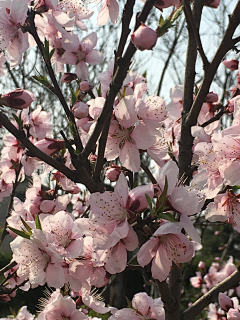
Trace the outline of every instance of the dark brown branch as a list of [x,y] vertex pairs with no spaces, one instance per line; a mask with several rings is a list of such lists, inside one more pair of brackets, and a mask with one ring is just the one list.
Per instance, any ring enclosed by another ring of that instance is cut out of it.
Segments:
[[210,119],[202,124],[201,127],[203,127],[203,128],[214,122],[219,120],[226,112],[225,108],[223,106],[220,111],[214,116]]
[[[132,57],[136,51],[136,48],[131,41],[122,59],[118,60],[118,65],[115,73],[111,82],[109,91],[107,93],[105,103],[101,114],[97,120],[96,126],[85,147],[81,154],[83,160],[87,159],[89,155],[93,150],[98,139],[102,131],[106,121],[108,119],[108,115],[112,113],[114,101],[117,94],[121,88],[130,66]],[[136,28],[140,26],[141,22],[145,22],[154,4],[155,0],[147,0],[141,12],[137,15]]]
[[[187,82],[187,78],[185,78],[185,89],[183,105],[184,105],[184,109],[182,115],[182,127],[181,136],[179,144],[179,175],[181,176],[188,171],[188,169],[191,164],[192,156],[192,152],[193,138],[191,134],[191,127],[196,125],[198,116],[201,109],[203,103],[209,91],[212,82],[218,67],[221,62],[223,57],[229,50],[233,48],[234,44],[232,38],[234,33],[236,29],[239,24],[240,8],[240,2],[239,0],[232,14],[229,18],[229,23],[227,29],[220,45],[212,61],[205,72],[202,84],[200,88],[196,98],[190,106],[190,101],[194,99],[189,95],[193,96],[193,92],[190,92],[190,89],[194,83],[194,78],[189,82]],[[193,64],[187,60],[187,64],[186,69],[188,69],[188,63]],[[195,64],[194,69],[191,70],[195,72]]]
[[4,274],[6,272],[18,264],[14,261],[11,261],[11,262],[0,270],[0,276]]
[[220,292],[224,292],[230,289],[238,286],[240,281],[240,268],[239,266],[237,270],[223,281],[218,284],[203,296],[194,303],[187,309],[183,312],[181,319],[182,320],[190,320],[195,319],[196,316],[206,307],[211,303],[212,303],[218,300],[218,295]]
[[133,9],[135,2],[135,0],[127,0],[126,4],[125,4],[122,16],[122,30],[120,39],[119,43],[118,48],[115,54],[115,61],[113,74],[115,74],[116,68],[117,70],[117,65],[118,59],[122,56],[126,42],[131,30],[130,30],[129,26],[131,19],[133,15]]
[[188,26],[190,23],[193,32],[194,34],[195,40],[197,44],[197,48],[201,57],[203,62],[203,66],[204,70],[208,67],[209,63],[209,62],[204,52],[200,36],[199,31],[199,27],[197,27],[195,22],[193,16],[190,5],[188,1],[184,1],[185,15],[188,22]]
[[77,183],[82,183],[88,188],[90,192],[94,192],[99,191],[97,186],[95,182],[91,179],[85,169],[82,165],[81,175],[74,171],[73,171],[60,162],[49,156],[33,145],[31,141],[28,139],[23,131],[19,131],[10,121],[7,116],[0,112],[0,124],[3,126],[21,142],[30,152],[33,156],[43,161],[48,164],[62,173],[68,178],[73,181]]
[[104,161],[104,157],[107,140],[109,129],[110,124],[111,120],[111,114],[109,114],[108,118],[104,127],[101,135],[99,140],[98,153],[96,165],[92,178],[96,183],[101,184],[100,175],[103,168]]
[[83,148],[81,140],[78,131],[73,113],[72,113],[67,104],[61,90],[59,86],[49,58],[44,52],[44,48],[43,44],[40,39],[37,32],[34,20],[36,14],[37,13],[33,11],[29,11],[28,16],[29,26],[24,28],[33,36],[33,37],[36,42],[39,49],[43,58],[50,77],[54,87],[54,92],[58,98],[66,114],[68,119],[74,124],[76,130],[76,134],[74,136],[74,140],[75,138],[76,145],[80,152],[84,149]]
[[141,162],[141,167],[147,175],[150,180],[153,184],[157,184],[157,181],[156,180],[147,166],[143,164],[145,163]]
[[0,295],[5,294],[10,294],[22,286],[30,280],[27,279],[25,280],[21,283],[20,284],[15,286],[14,288],[0,287]]

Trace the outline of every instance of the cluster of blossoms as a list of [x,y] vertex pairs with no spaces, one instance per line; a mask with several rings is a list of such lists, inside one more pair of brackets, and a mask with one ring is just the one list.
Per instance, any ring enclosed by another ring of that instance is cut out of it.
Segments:
[[[217,221],[231,223],[236,230],[240,232],[240,196],[232,186],[240,185],[240,177],[234,173],[240,168],[240,134],[239,130],[240,116],[240,95],[236,96],[229,101],[225,111],[234,117],[231,127],[220,130],[220,120],[211,121],[221,106],[218,95],[210,91],[206,96],[197,120],[197,125],[192,127],[193,145],[193,178],[189,186],[185,186],[184,177],[178,178],[179,145],[183,102],[183,86],[177,85],[170,90],[170,103],[155,95],[149,95],[145,78],[137,73],[129,71],[114,101],[104,153],[106,178],[115,183],[112,191],[88,192],[60,172],[47,165],[43,168],[43,162],[35,156],[13,135],[7,133],[3,139],[4,146],[0,163],[0,200],[10,195],[15,186],[27,176],[32,176],[32,182],[26,192],[26,199],[22,201],[15,197],[7,219],[8,231],[14,238],[10,245],[13,253],[12,259],[17,264],[5,273],[5,289],[13,289],[18,285],[23,291],[47,284],[56,290],[51,294],[38,316],[39,320],[67,319],[78,320],[91,319],[87,311],[92,310],[102,314],[110,312],[110,320],[133,319],[146,319],[165,320],[165,314],[161,298],[153,299],[145,293],[138,293],[133,297],[131,308],[117,309],[107,306],[95,298],[91,291],[93,287],[101,288],[108,284],[112,275],[123,272],[128,265],[129,252],[136,252],[136,267],[151,270],[152,278],[161,282],[167,280],[173,266],[189,262],[200,247],[201,239],[193,224],[195,216],[201,211],[206,199],[210,201],[202,215],[211,222]],[[7,51],[10,67],[15,67],[21,62],[22,56],[29,46],[33,46],[37,37],[49,47],[49,64],[54,63],[56,72],[63,72],[61,81],[67,83],[74,81],[79,85],[79,91],[69,110],[75,123],[80,142],[83,148],[88,144],[98,124],[98,120],[107,103],[107,94],[114,72],[114,61],[110,62],[106,71],[98,75],[101,90],[94,90],[88,82],[89,74],[88,66],[103,62],[103,54],[95,48],[97,44],[97,35],[94,31],[81,40],[73,31],[75,25],[86,32],[88,27],[81,21],[91,17],[93,13],[72,0],[44,0],[34,1],[22,0],[18,1],[0,1],[0,49]],[[57,159],[69,171],[75,173],[77,168],[72,155],[79,157],[76,141],[53,139],[50,115],[39,106],[32,111],[28,108],[34,100],[34,94],[27,90],[18,89],[0,96],[0,106],[19,109],[11,123],[33,146],[53,159]],[[199,288],[205,293],[237,269],[230,259],[221,271],[215,262],[206,275],[203,267],[191,281],[193,286]],[[133,44],[140,50],[151,49],[157,43],[158,33],[143,24],[131,36]],[[141,162],[142,155],[147,155],[155,164],[154,174],[150,175],[152,183],[133,187],[132,174],[140,171],[143,166]],[[97,17],[98,25],[105,24],[109,18],[116,24],[119,9],[116,0],[105,0]],[[220,304],[229,319],[240,318],[239,306],[236,301],[221,295]],[[42,191],[43,180],[36,172],[40,169],[50,176],[54,189]],[[86,161],[92,166],[98,159],[102,142],[100,138]],[[161,10],[171,6],[180,7],[180,0],[156,1],[155,6]],[[23,306],[15,319],[35,319]],[[224,61],[225,66],[233,71],[239,67],[236,61]],[[64,64],[76,66],[75,73],[64,73]],[[207,0],[206,5],[216,8],[220,2],[216,0]],[[29,31],[31,27],[30,19],[33,12],[36,33]],[[62,294],[61,290],[67,283],[71,295]],[[0,299],[7,301],[11,297],[3,294]],[[0,53],[1,64],[5,62],[4,54]],[[2,66],[0,76],[7,72]],[[92,99],[88,100],[87,95],[90,91]],[[74,206],[70,213],[69,204]],[[215,307],[210,305],[211,313]]]

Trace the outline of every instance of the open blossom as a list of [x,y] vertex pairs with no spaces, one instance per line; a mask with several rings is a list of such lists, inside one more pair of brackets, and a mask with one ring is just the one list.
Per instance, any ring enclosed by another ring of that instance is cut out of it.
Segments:
[[136,320],[145,320],[149,319],[156,320],[165,320],[165,313],[162,300],[159,298],[153,299],[153,298],[149,296],[145,292],[142,292],[135,294],[132,301],[132,307],[135,309],[127,308],[116,310],[114,307],[111,311],[113,315],[108,319],[111,320],[123,320],[127,319]]
[[97,43],[97,36],[95,32],[93,32],[87,36],[80,41],[77,35],[72,35],[70,39],[70,37],[65,37],[62,42],[62,47],[66,50],[62,56],[63,62],[69,64],[76,65],[76,73],[79,79],[83,81],[88,79],[89,72],[87,67],[86,62],[92,65],[98,64],[103,61],[103,55],[99,50],[93,49]]
[[29,240],[18,236],[12,241],[10,245],[13,252],[13,260],[19,264],[19,268],[17,271],[18,276],[28,278],[31,285],[43,285],[47,282],[48,286],[57,288],[64,286],[64,274],[63,270],[62,265],[63,260],[59,254],[48,246],[47,240],[45,234],[40,230],[32,230],[32,234]]
[[116,24],[119,14],[119,6],[116,0],[104,0],[102,7],[98,15],[97,20],[97,24],[100,25],[105,25],[109,19],[110,18],[112,23],[115,24]]
[[153,278],[157,279],[160,281],[164,281],[168,276],[172,266],[172,261],[176,264],[187,262],[194,256],[194,250],[192,242],[184,235],[180,232],[184,225],[181,223],[177,223],[167,222],[162,224],[153,235],[153,237],[142,246],[139,251],[137,257],[139,264],[143,267],[152,261],[152,267],[151,269]]
[[75,301],[69,296],[64,296],[58,291],[54,292],[53,292],[50,298],[49,303],[46,304],[44,310],[38,315],[38,319],[41,320],[54,320],[59,319],[80,320],[88,320],[88,317],[81,311],[77,309]]
[[22,58],[22,54],[28,49],[28,38],[27,34],[22,32],[21,28],[24,24],[26,20],[27,16],[28,8],[28,0],[22,0],[16,1],[12,0],[10,1],[1,1],[0,4],[0,49],[2,50],[7,49],[11,67],[15,67],[20,63]]

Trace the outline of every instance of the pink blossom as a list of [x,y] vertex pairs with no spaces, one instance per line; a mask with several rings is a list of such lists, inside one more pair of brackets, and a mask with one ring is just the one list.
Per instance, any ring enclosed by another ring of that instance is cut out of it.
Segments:
[[11,67],[15,67],[20,63],[22,58],[22,55],[29,47],[27,34],[22,32],[21,28],[24,24],[26,20],[27,16],[28,8],[28,0],[22,0],[15,2],[17,1],[1,1],[0,6],[0,49],[2,50],[7,49]]
[[220,4],[220,0],[208,0],[205,5],[213,8],[217,8]]
[[153,237],[142,246],[139,251],[137,257],[139,264],[143,267],[152,261],[152,276],[160,281],[164,281],[168,276],[172,266],[172,262],[175,262],[175,264],[187,262],[194,256],[194,250],[193,245],[189,239],[180,232],[184,224],[178,223],[167,222],[162,224],[153,235]]
[[33,93],[27,90],[24,90],[19,88],[6,94],[1,96],[0,99],[0,104],[7,106],[11,108],[18,109],[20,110],[28,108],[34,100],[35,98]]
[[153,30],[142,23],[142,25],[138,27],[138,29],[131,35],[131,39],[136,48],[142,51],[145,50],[151,50],[155,45],[157,41],[158,37],[156,31]]
[[98,64],[102,62],[103,58],[103,54],[99,51],[93,48],[97,45],[97,36],[95,32],[93,32],[87,36],[81,41],[79,39],[75,34],[70,37],[64,37],[62,43],[62,47],[66,50],[62,56],[63,62],[69,64],[76,65],[76,73],[79,79],[83,80],[87,80],[89,72],[87,67],[86,62],[92,65]]
[[89,106],[84,103],[80,101],[77,101],[74,105],[72,109],[73,112],[75,117],[80,118],[78,119],[85,118],[88,116],[89,110]]
[[228,296],[221,292],[220,292],[218,296],[218,300],[220,305],[223,310],[227,311],[231,308],[233,308],[233,304],[232,300]]
[[109,19],[110,18],[112,23],[116,25],[119,14],[119,6],[116,0],[104,0],[102,7],[98,15],[97,20],[97,25],[105,25]]
[[108,168],[105,174],[108,179],[112,182],[117,181],[120,174],[121,173],[117,168],[113,167],[112,168]]
[[64,298],[60,292],[55,292],[57,293],[53,293],[54,295],[50,300],[48,304],[47,304],[42,312],[38,315],[38,319],[41,320],[53,320],[60,319],[79,320],[88,320],[88,317],[81,311],[76,308],[76,304],[74,300],[69,296],[64,296]]

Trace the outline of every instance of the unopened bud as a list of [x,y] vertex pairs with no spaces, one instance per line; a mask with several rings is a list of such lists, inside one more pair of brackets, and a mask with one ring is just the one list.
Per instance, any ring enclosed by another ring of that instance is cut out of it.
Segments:
[[112,182],[113,182],[117,181],[121,172],[118,168],[110,168],[106,170],[105,176]]
[[152,29],[148,27],[144,24],[142,22],[142,25],[131,35],[131,39],[136,48],[142,51],[145,50],[151,50],[155,45],[158,39],[157,32]]
[[64,148],[65,144],[65,141],[63,140],[59,140],[51,138],[45,138],[36,142],[35,146],[45,153],[51,156],[55,154]]
[[171,6],[176,6],[177,8],[180,4],[180,0],[156,0],[155,4],[154,4],[158,9],[162,9],[167,8]]
[[205,263],[202,261],[200,261],[198,265],[198,268],[201,269],[205,269]]
[[17,89],[6,94],[1,96],[0,99],[0,104],[8,107],[20,110],[28,108],[35,99],[34,94],[31,92],[27,90],[24,90],[20,88]]
[[213,92],[209,92],[207,96],[206,97],[206,102],[211,103],[217,102],[218,100],[218,94],[217,94]]
[[238,70],[239,61],[234,59],[230,60],[224,60],[223,63],[226,68],[231,70],[232,71]]
[[89,81],[83,81],[81,82],[80,83],[80,90],[83,92],[87,92],[89,90],[90,86],[88,82]]
[[61,78],[61,82],[69,83],[74,80],[77,79],[77,75],[74,73],[64,73]]
[[205,5],[212,8],[217,8],[219,6],[220,2],[220,0],[208,0]]
[[74,114],[74,116],[80,119],[82,118],[86,118],[88,116],[89,110],[89,106],[84,103],[80,101],[77,101],[73,107],[72,110]]

